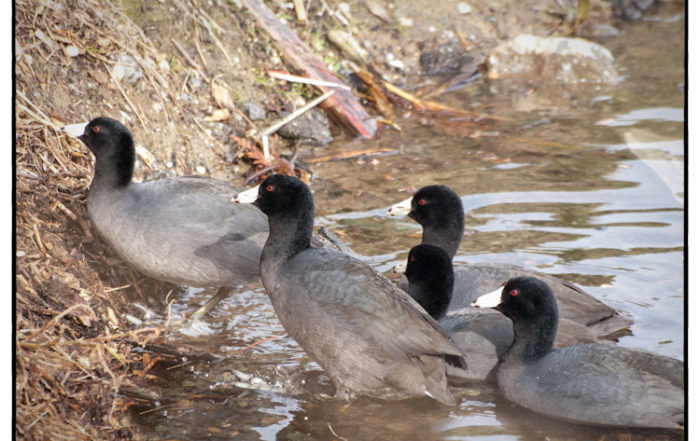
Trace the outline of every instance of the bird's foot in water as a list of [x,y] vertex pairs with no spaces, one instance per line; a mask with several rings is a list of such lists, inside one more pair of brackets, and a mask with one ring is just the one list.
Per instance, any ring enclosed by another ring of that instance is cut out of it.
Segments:
[[170,331],[178,331],[187,336],[194,337],[210,334],[214,332],[206,322],[200,319],[207,311],[202,314],[197,314],[198,311],[189,318],[183,318],[171,319],[169,313],[167,319],[164,319],[146,307],[137,303],[132,303],[131,305],[142,312],[138,318],[135,314],[125,313],[123,315],[124,320],[138,328],[151,327],[162,327],[166,328]]
[[286,395],[295,395],[299,393],[298,387],[291,382],[286,373],[276,369],[272,372],[268,372],[264,374],[249,374],[236,369],[232,369],[229,384],[237,388],[262,391],[268,391]]
[[143,312],[142,318],[139,318],[134,315],[128,313],[124,313],[123,316],[126,321],[138,327],[150,326],[154,324],[156,316],[150,309],[144,306],[137,303],[132,303],[131,305],[136,308]]
[[208,302],[192,314],[188,321],[195,321],[200,319],[207,314],[223,300],[229,296],[231,292],[231,288],[223,287],[218,289],[215,295],[207,301]]

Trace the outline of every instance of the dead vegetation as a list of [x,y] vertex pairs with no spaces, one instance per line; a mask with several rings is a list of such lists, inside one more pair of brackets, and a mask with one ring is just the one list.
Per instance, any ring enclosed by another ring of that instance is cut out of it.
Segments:
[[[157,70],[159,54],[139,28],[109,2],[80,0],[62,2],[22,0],[16,2],[16,148],[16,304],[15,402],[17,413],[15,433],[19,439],[132,439],[132,434],[122,412],[138,397],[156,358],[148,350],[136,351],[162,339],[163,328],[128,329],[120,314],[125,302],[124,290],[159,291],[153,281],[138,278],[92,235],[84,204],[91,173],[91,159],[83,145],[63,134],[60,128],[66,123],[83,121],[98,113],[130,117],[136,137],[148,141],[147,128],[166,127],[166,139],[177,140],[184,146],[191,144],[169,122],[185,118],[195,127],[200,122],[175,99],[179,76]],[[140,66],[143,76],[139,89],[113,77],[114,62],[121,54],[129,54]],[[193,151],[185,149],[172,152],[172,173],[194,172],[199,161],[192,161]],[[150,158],[145,152],[137,172],[142,178],[153,173],[155,160],[163,164],[166,154]],[[145,106],[150,99],[161,111],[155,112]],[[205,129],[197,129],[201,137],[207,137]]]

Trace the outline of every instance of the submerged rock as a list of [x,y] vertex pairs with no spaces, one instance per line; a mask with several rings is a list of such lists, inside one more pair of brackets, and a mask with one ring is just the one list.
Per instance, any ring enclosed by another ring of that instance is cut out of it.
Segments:
[[619,81],[619,77],[614,65],[614,59],[609,50],[598,44],[579,38],[549,37],[542,37],[526,34],[522,34],[500,45],[491,53],[488,59],[489,69],[489,78],[522,78],[526,80],[536,78],[542,81],[554,81],[558,83],[571,84],[591,83],[596,84],[613,84]]
[[446,42],[440,42],[435,39],[426,41],[420,44],[421,53],[419,60],[425,75],[457,74],[458,73],[473,73],[477,71],[479,65],[485,61],[486,55],[476,50],[466,51],[462,43],[456,38]]
[[[325,146],[333,140],[330,129],[330,124],[325,112],[319,109],[311,109],[294,120],[282,127],[278,132],[282,137],[293,139],[301,143]],[[281,115],[285,117],[288,112]]]
[[641,18],[644,11],[650,7],[654,2],[656,0],[612,0],[612,6],[613,14],[616,16],[621,17],[627,20],[632,20]]

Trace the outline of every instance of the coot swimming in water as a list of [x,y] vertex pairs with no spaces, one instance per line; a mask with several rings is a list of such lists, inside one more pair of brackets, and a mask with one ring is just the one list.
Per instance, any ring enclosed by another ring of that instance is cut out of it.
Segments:
[[529,277],[518,277],[508,281],[503,288],[478,298],[474,305],[484,307],[494,307],[512,320],[515,334],[514,342],[504,355],[497,369],[498,387],[507,399],[536,412],[572,421],[595,424],[634,427],[680,428],[684,423],[684,364],[679,360],[645,351],[616,346],[597,344],[581,344],[553,350],[553,343],[558,321],[557,303],[550,288],[543,281]]
[[432,245],[420,244],[412,248],[409,253],[405,274],[408,281],[408,293],[446,330],[457,346],[463,350],[469,367],[467,374],[453,376],[463,380],[484,380],[495,381],[495,369],[498,359],[513,342],[512,322],[496,310],[471,308],[465,311],[447,314],[447,310],[451,299],[454,277],[451,259],[443,249]]
[[[631,321],[622,317],[614,310],[573,284],[550,275],[528,270],[512,265],[489,263],[472,263],[456,266],[454,270],[455,278],[454,287],[448,312],[469,313],[471,301],[482,294],[494,290],[506,280],[520,276],[538,277],[550,285],[560,306],[561,314],[560,326],[556,339],[556,346],[563,346],[585,342],[592,342],[622,333],[626,333]],[[390,207],[388,211],[389,215],[407,215],[423,226],[422,243],[437,246],[445,250],[450,258],[454,258],[464,233],[464,211],[461,198],[448,187],[440,185],[431,185],[422,188],[411,198]],[[404,281],[402,288],[407,289],[407,285]]]

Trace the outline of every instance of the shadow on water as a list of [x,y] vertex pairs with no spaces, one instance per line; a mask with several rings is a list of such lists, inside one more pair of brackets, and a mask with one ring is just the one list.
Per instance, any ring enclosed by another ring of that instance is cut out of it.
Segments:
[[[629,24],[622,35],[606,41],[626,79],[622,84],[591,96],[548,96],[541,84],[530,94],[484,93],[475,100],[510,120],[495,137],[459,137],[442,134],[439,126],[427,127],[404,120],[402,133],[387,132],[365,147],[397,147],[402,154],[383,158],[318,164],[313,184],[319,224],[327,225],[360,254],[375,256],[372,265],[384,272],[406,257],[408,250],[419,241],[420,227],[409,219],[387,218],[385,209],[425,184],[446,183],[461,195],[467,214],[467,231],[455,262],[507,262],[554,274],[575,282],[634,320],[633,334],[618,343],[683,359],[683,250],[684,212],[683,173],[683,21],[663,20],[679,12],[666,4],[658,21]],[[428,400],[389,402],[362,399],[349,404],[322,397],[334,392],[328,378],[283,331],[263,290],[256,285],[233,295],[212,312],[198,332],[170,336],[178,343],[222,356],[220,360],[158,363],[150,373],[155,374],[163,397],[156,407],[132,406],[132,414],[145,439],[340,440],[390,439],[499,440],[681,439],[683,434],[661,431],[596,428],[561,422],[531,413],[502,400],[492,386],[482,385],[454,389],[461,402],[457,408],[443,408]],[[190,290],[179,294],[172,315],[191,314],[212,292],[205,290]],[[255,389],[236,387],[243,384],[236,371],[253,376],[246,379]],[[336,141],[326,153],[340,152],[348,146]],[[445,98],[459,107],[462,91]]]

